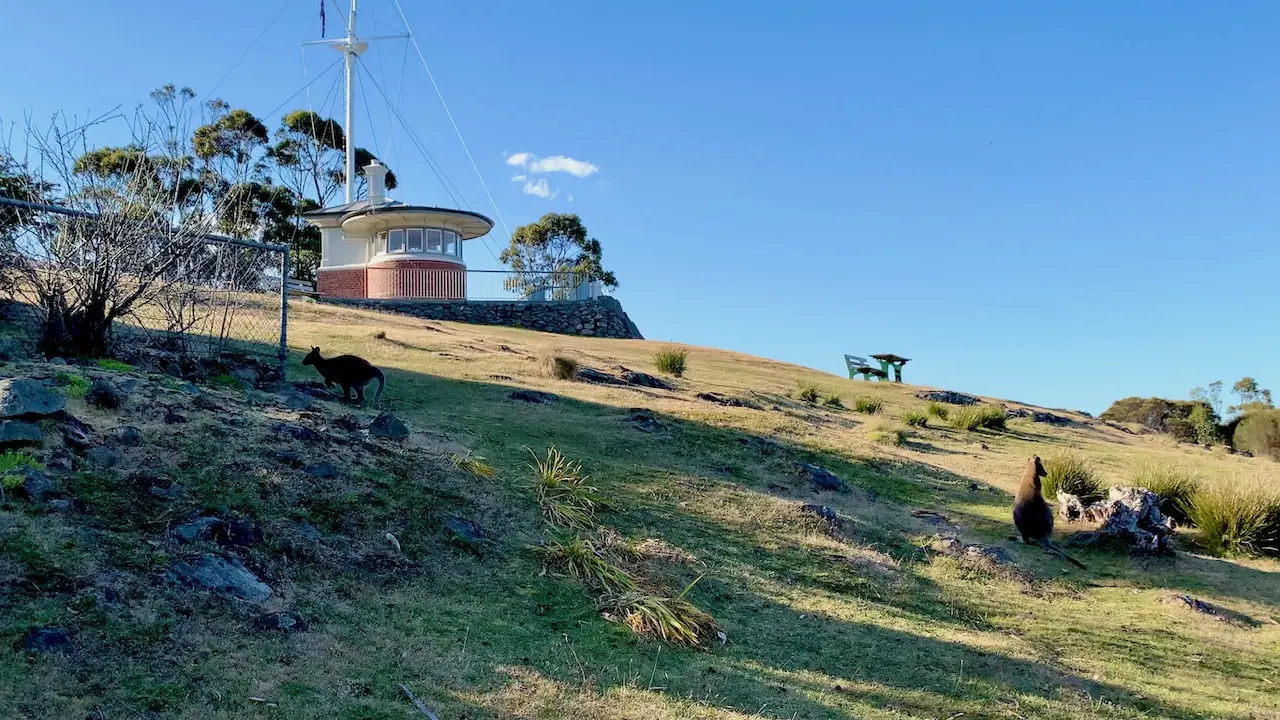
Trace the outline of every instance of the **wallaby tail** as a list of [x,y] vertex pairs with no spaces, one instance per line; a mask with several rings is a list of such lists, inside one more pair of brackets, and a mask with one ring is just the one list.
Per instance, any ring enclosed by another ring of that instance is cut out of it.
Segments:
[[1065,552],[1065,551],[1047,539],[1042,542],[1042,547],[1077,566],[1081,569],[1085,570],[1089,569],[1085,565]]
[[373,404],[376,409],[379,405],[385,384],[385,377],[382,371],[378,368],[374,368],[379,385],[376,391]]

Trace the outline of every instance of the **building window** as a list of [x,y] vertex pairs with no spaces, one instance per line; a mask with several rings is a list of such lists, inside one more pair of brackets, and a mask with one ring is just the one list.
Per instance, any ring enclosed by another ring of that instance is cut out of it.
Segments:
[[377,233],[374,251],[379,254],[381,253],[385,253],[387,249],[387,233],[384,231]]
[[437,229],[427,229],[427,251],[437,253],[441,252],[441,231]]
[[447,255],[456,255],[457,242],[455,233],[451,231],[443,231],[443,253]]
[[407,251],[412,252],[419,252],[423,250],[423,229],[419,228],[411,228],[407,230]]
[[461,235],[453,231],[429,228],[403,228],[377,232],[374,240],[373,250],[375,254],[399,253],[424,253],[441,254],[461,258],[463,253]]
[[388,252],[403,252],[405,248],[405,231],[401,229],[396,229],[389,232],[388,247]]

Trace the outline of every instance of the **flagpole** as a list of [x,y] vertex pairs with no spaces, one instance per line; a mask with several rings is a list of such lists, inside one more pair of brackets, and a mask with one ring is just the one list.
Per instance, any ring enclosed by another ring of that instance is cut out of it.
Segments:
[[345,201],[350,204],[354,201],[355,149],[354,106],[355,63],[358,56],[355,50],[357,39],[356,32],[357,0],[351,0],[347,33],[345,56],[346,81],[345,86],[345,137],[346,141],[345,156]]

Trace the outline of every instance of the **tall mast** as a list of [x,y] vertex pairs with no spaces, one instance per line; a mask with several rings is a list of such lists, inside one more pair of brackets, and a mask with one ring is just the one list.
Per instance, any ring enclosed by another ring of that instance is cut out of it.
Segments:
[[367,43],[360,43],[356,34],[357,20],[357,0],[351,0],[344,53],[345,63],[345,202],[349,204],[354,201],[355,151],[354,103],[355,73],[355,65],[358,55],[367,49]]
[[361,38],[357,33],[357,0],[351,0],[345,37],[340,39],[311,41],[302,44],[307,45],[324,44],[344,54],[345,66],[345,202],[349,204],[355,200],[355,117],[354,94],[356,83],[356,62],[367,49],[369,40],[377,40],[409,37],[408,33]]

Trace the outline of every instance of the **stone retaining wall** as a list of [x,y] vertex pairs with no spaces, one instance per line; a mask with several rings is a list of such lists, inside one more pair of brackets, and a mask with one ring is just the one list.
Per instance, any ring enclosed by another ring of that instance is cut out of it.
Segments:
[[508,326],[561,334],[630,339],[643,339],[636,325],[632,322],[616,299],[605,296],[593,301],[546,302],[394,300],[339,298],[322,298],[322,302],[412,316],[426,319],[480,324]]

